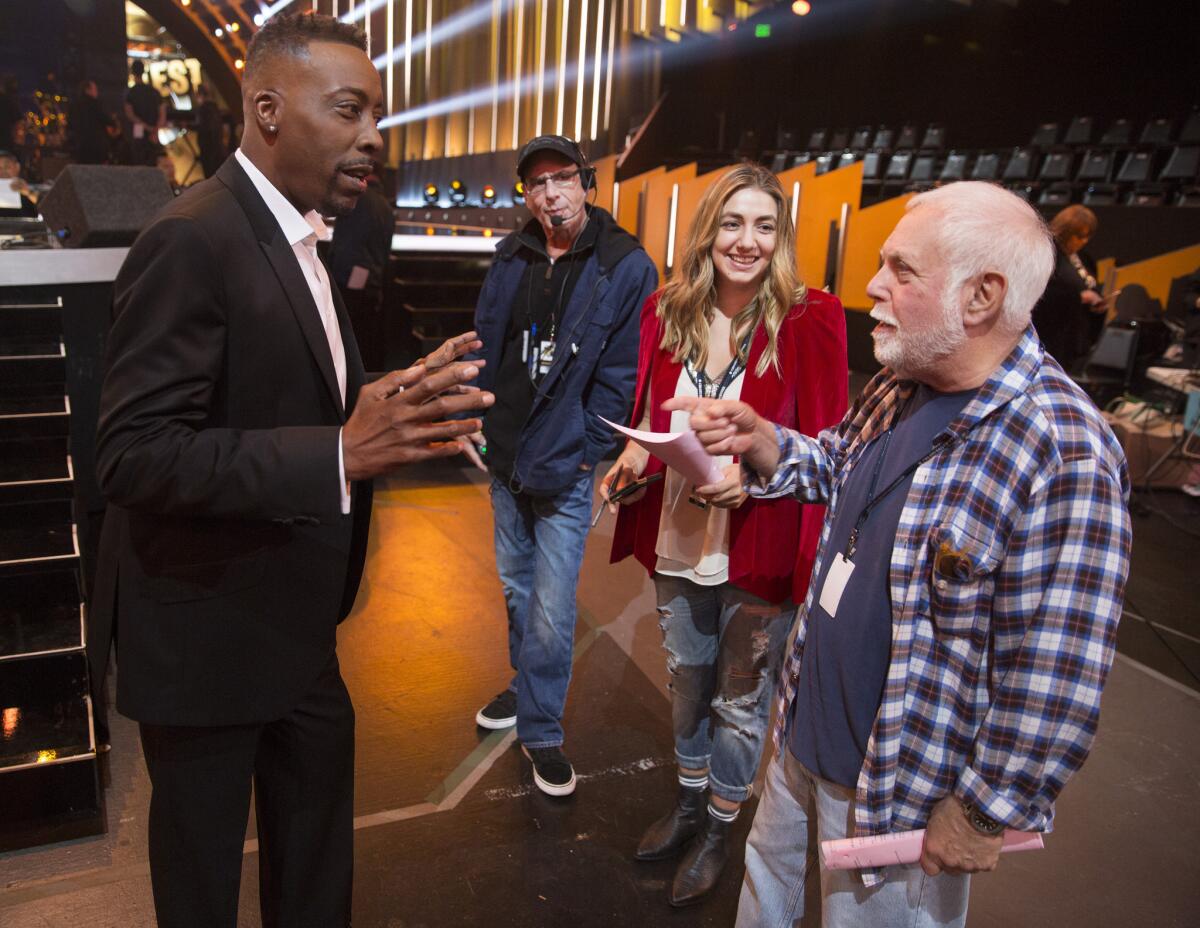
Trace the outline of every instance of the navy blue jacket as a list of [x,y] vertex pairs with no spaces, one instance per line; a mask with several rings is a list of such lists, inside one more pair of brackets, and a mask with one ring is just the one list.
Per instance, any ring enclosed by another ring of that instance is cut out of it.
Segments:
[[[510,488],[536,495],[550,495],[566,489],[578,476],[582,465],[594,467],[613,443],[617,434],[597,416],[624,424],[632,403],[638,355],[640,307],[657,286],[657,270],[634,236],[624,231],[606,210],[588,206],[589,221],[599,223],[598,236],[568,302],[560,327],[554,362],[537,389],[530,415],[521,430]],[[487,362],[478,379],[480,389],[493,390],[511,314],[523,274],[534,256],[514,231],[499,243],[476,307],[475,328],[484,345],[480,355]]]

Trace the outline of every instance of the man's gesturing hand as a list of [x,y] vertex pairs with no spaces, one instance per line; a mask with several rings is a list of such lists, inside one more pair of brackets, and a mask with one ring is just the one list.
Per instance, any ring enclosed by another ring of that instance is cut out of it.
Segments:
[[342,431],[343,458],[347,480],[367,479],[390,471],[400,465],[437,457],[445,457],[461,452],[458,437],[476,432],[481,428],[481,420],[473,418],[446,421],[448,415],[488,408],[494,401],[493,395],[467,386],[477,375],[483,361],[463,362],[455,359],[482,346],[471,332],[448,341],[440,348],[408,369],[392,372],[362,388],[353,412]]
[[1003,833],[993,836],[984,835],[971,825],[962,811],[962,804],[955,796],[949,795],[940,800],[933,808],[926,830],[920,861],[921,868],[932,877],[944,872],[955,874],[994,870],[997,865],[1003,841]]
[[689,425],[696,433],[701,443],[710,455],[741,455],[743,463],[760,475],[771,476],[778,466],[779,452],[773,425],[761,417],[746,403],[730,400],[716,400],[693,397],[675,397],[664,402],[662,408],[668,411],[685,410],[690,412]]

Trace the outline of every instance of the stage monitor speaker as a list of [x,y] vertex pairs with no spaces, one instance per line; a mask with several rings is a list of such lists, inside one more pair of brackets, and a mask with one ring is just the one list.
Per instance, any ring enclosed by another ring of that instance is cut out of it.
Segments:
[[155,167],[92,165],[69,165],[62,170],[52,188],[41,200],[40,211],[50,231],[69,247],[98,247],[130,245],[141,229],[174,195],[162,171]]

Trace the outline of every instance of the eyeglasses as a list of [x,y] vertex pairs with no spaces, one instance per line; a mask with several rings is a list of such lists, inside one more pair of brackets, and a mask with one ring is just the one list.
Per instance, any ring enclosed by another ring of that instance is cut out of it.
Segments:
[[547,184],[552,184],[555,189],[564,190],[572,187],[575,180],[580,174],[580,168],[564,169],[564,170],[534,178],[527,179],[524,183],[526,197],[544,194]]

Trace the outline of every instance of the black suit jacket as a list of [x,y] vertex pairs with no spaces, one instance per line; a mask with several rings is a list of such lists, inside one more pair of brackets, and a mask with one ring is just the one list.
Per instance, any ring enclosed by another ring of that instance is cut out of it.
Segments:
[[[339,428],[346,419],[320,317],[292,248],[244,170],[230,157],[213,178],[198,184],[167,206],[140,234],[117,277],[99,420],[96,469],[109,505],[102,534],[89,636],[94,674],[100,673],[115,629],[118,665],[117,707],[128,717],[155,724],[208,725],[265,722],[284,714],[334,655],[336,624],[350,611],[361,575],[371,506],[370,482],[354,484],[351,515],[342,515],[338,482]],[[337,290],[332,288],[346,353],[348,402],[352,404],[365,378],[357,347]]]

